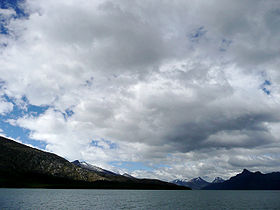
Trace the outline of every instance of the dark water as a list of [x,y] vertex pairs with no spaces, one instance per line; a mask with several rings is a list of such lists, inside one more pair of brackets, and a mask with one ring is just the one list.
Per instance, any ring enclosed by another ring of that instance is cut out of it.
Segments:
[[68,190],[46,189],[0,189],[0,209],[158,209],[230,209],[280,209],[280,191],[158,191],[136,190]]

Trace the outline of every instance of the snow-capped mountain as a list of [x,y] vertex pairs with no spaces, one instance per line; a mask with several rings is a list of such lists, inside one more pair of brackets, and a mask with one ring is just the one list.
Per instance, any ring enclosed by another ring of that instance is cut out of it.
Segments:
[[131,175],[127,173],[125,173],[123,174],[122,175],[128,178],[135,179],[137,179]]
[[182,179],[177,179],[172,181],[172,183],[182,186],[190,187],[191,188],[197,190],[202,188],[210,184],[210,183],[206,181],[200,177],[196,177],[198,178],[194,178],[190,180]]
[[188,181],[187,179],[176,179],[170,182],[180,186],[185,186]]
[[212,182],[213,183],[221,183],[225,181],[224,179],[220,177],[216,177]]
[[76,160],[72,162],[74,164],[85,169],[99,173],[102,173],[103,174],[116,176],[120,174],[117,174],[115,173],[101,168],[90,164],[84,161],[83,161]]

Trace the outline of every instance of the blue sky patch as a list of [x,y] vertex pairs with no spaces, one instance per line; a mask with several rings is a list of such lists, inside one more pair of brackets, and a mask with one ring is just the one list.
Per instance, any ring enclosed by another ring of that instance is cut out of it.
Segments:
[[117,144],[109,140],[101,139],[103,140],[92,140],[92,141],[90,145],[96,147],[100,148],[105,149],[101,142],[105,143],[105,145],[106,143],[108,147],[109,145],[109,149],[115,149],[117,148]]
[[74,111],[70,109],[66,109],[68,110],[65,110],[65,112],[62,112],[58,110],[54,110],[60,112],[63,114],[65,120],[66,120],[74,114]]
[[5,135],[14,139],[19,139],[24,143],[28,144],[32,144],[32,145],[45,150],[46,144],[42,141],[33,140],[29,138],[30,132],[30,130],[14,125],[10,124],[7,120],[16,120],[19,118],[26,116],[26,115],[36,117],[45,112],[49,107],[47,106],[37,106],[29,104],[27,99],[24,96],[22,99],[22,104],[17,104],[15,100],[16,99],[11,98],[6,95],[3,95],[3,98],[8,102],[12,103],[14,106],[13,105],[13,110],[7,115],[0,115],[0,127]]
[[203,27],[205,26],[202,26],[200,27],[193,32],[189,35],[190,41],[195,42],[199,42],[200,38],[204,36],[207,32],[207,30]]
[[41,149],[45,149],[47,144],[42,141],[34,140],[29,138],[30,131],[27,129],[17,126],[12,125],[9,123],[3,120],[3,118],[0,114],[0,127],[3,131],[2,133],[6,134],[4,135],[6,136],[14,139],[18,139],[22,142],[26,144],[30,144],[36,147]]
[[263,84],[261,86],[262,91],[266,94],[269,95],[271,94],[271,91],[269,87],[270,86],[273,84],[268,80],[265,80]]
[[[6,27],[6,20],[4,19],[0,16],[0,34],[8,34],[8,29]],[[5,43],[1,43],[1,47],[5,46],[5,44],[8,45]]]
[[268,80],[264,80],[266,81],[262,84],[264,85],[266,85],[270,86],[271,84],[272,83]]
[[102,148],[103,150],[103,148],[104,147],[99,145],[99,141],[95,140],[92,140],[92,141],[90,145],[94,147]]
[[16,13],[17,14],[12,17],[17,18],[27,17],[28,15],[22,6],[25,1],[26,0],[1,0],[0,3],[0,8],[3,9],[13,9]]
[[10,112],[8,116],[5,116],[6,119],[17,119],[26,115],[32,116],[36,117],[45,112],[49,107],[50,106],[37,106],[29,104],[28,100],[26,97],[22,97],[22,102],[21,104],[17,104],[15,100],[16,99],[14,99],[10,97],[5,94],[3,97],[4,97],[6,101],[12,103],[14,106],[12,112]]
[[[8,23],[9,23],[10,19],[27,18],[28,17],[28,13],[24,10],[23,5],[25,1],[23,0],[1,0],[0,3],[0,8],[3,9],[11,9],[15,11],[15,14],[13,14],[9,17],[8,18],[0,14],[0,34],[2,34],[9,35],[9,31],[7,27]],[[1,45],[3,45],[2,43]]]

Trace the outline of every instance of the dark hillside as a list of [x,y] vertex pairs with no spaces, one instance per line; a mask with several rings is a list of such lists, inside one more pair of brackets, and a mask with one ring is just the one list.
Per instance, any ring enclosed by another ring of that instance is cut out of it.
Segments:
[[110,189],[187,189],[189,188],[182,187],[169,183],[158,180],[146,179],[133,179],[120,175],[107,175],[82,168],[71,163],[65,159],[54,154],[35,149],[0,136],[0,187],[23,187],[28,188],[28,187],[51,188],[87,188]]
[[236,176],[232,177],[228,180],[224,181],[223,183],[219,183],[211,184],[202,189],[209,190],[280,190],[280,172],[276,172],[265,174],[260,173],[262,172],[251,172],[245,169],[244,169],[242,173],[236,175]]

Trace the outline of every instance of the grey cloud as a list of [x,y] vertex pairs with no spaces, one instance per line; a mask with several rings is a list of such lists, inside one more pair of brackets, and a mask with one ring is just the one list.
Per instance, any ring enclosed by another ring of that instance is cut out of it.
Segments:
[[[203,116],[210,112],[205,110],[205,113],[196,114],[202,119],[196,123],[194,118],[192,122],[174,126],[174,130],[169,131],[168,135],[165,138],[165,142],[170,141],[170,144],[180,151],[185,152],[196,149],[216,147],[232,148],[233,147],[248,147],[250,148],[271,143],[276,140],[270,133],[264,123],[276,121],[275,116],[271,116],[272,113],[265,116],[249,115],[245,114],[238,117],[234,115],[229,118],[225,118],[222,114],[218,114],[210,116]],[[220,108],[220,112],[222,112],[222,108]]]
[[244,168],[249,168],[247,167],[255,168],[262,167],[267,166],[265,167],[277,166],[280,162],[279,157],[277,158],[275,158],[267,156],[257,156],[241,157],[237,156],[229,159],[228,163],[235,167]]

